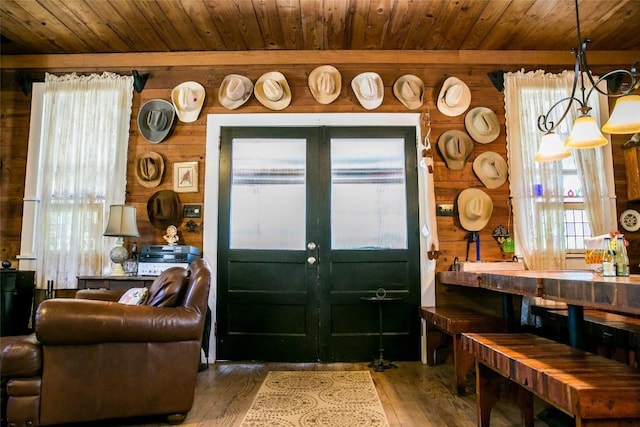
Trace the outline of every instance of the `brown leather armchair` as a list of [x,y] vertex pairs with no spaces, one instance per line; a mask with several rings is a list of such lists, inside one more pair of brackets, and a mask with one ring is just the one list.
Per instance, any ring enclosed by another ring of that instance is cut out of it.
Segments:
[[[186,269],[176,267],[165,271],[151,285],[146,305],[128,305],[98,299],[115,299],[109,292],[80,291],[75,299],[52,299],[41,303],[36,313],[35,336],[27,336],[3,346],[2,375],[7,395],[6,419],[10,427],[47,425],[161,414],[172,424],[182,423],[193,403],[211,278],[211,272],[205,260],[196,260]],[[93,299],[78,299],[88,296]]]

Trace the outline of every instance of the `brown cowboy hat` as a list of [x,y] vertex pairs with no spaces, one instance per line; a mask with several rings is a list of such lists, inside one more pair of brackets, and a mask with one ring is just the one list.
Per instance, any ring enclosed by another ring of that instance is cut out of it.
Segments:
[[159,185],[163,176],[165,167],[163,157],[158,153],[153,151],[137,154],[135,164],[136,169],[135,172],[135,176],[138,182],[143,186],[147,188],[153,188]]
[[182,213],[181,210],[181,204],[177,193],[171,190],[162,190],[153,194],[148,201],[147,206],[147,211],[150,223],[156,228],[163,229],[170,225],[180,225]]

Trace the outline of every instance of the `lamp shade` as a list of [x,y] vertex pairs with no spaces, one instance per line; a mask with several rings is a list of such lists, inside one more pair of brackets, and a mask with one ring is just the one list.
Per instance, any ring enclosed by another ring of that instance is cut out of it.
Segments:
[[621,97],[617,100],[612,113],[608,121],[602,126],[602,131],[611,134],[631,134],[640,132],[640,95],[627,95]]
[[571,156],[571,152],[566,149],[563,143],[555,132],[547,132],[542,137],[539,149],[534,158],[536,162],[544,162],[560,160]]
[[586,149],[600,147],[605,145],[609,142],[602,134],[594,117],[587,114],[579,117],[575,121],[569,137],[564,144],[565,148],[582,149]]
[[110,208],[109,219],[106,230],[103,234],[105,236],[128,237],[138,237],[139,233],[136,220],[136,208],[132,206],[122,205],[112,205]]

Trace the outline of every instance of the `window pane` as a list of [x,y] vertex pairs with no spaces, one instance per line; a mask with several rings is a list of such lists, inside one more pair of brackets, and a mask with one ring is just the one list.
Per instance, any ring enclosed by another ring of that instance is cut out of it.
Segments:
[[346,139],[336,138],[331,140],[331,240],[333,249],[407,249],[407,239],[404,140],[397,138],[365,139]]
[[572,250],[584,250],[585,246],[584,237],[591,237],[591,232],[586,213],[583,209],[573,208],[567,206],[565,210],[565,219],[566,237],[565,235],[567,249]]
[[259,139],[233,139],[232,144],[232,157],[230,217],[230,249],[266,249],[299,250],[305,248],[306,182],[306,139]]

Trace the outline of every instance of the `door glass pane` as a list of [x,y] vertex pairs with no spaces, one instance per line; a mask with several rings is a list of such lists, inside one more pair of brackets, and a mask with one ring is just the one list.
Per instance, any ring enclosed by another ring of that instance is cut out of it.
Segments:
[[365,139],[361,138],[332,138],[331,143],[331,235],[332,249],[407,249],[407,240],[404,140],[400,138]]
[[305,248],[306,182],[306,139],[285,139],[237,138],[232,140],[230,222],[230,249],[266,249],[299,250]]

